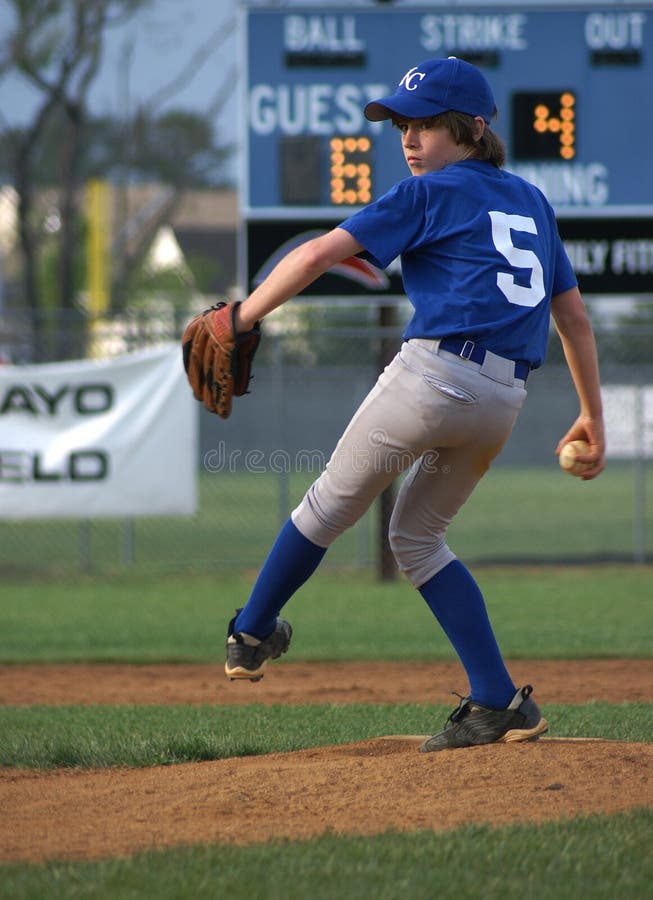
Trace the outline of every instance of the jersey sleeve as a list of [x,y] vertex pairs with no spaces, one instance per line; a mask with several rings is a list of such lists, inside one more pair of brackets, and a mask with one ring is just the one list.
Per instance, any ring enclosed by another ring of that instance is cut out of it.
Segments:
[[385,194],[347,219],[339,226],[350,233],[366,249],[365,257],[381,268],[386,268],[397,256],[416,245],[424,231],[425,204],[415,178],[408,178],[398,183]]

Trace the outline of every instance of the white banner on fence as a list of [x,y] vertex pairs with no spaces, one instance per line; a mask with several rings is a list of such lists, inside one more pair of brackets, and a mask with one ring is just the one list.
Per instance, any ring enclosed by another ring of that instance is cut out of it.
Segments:
[[193,514],[197,504],[197,406],[188,387],[178,345],[170,345],[98,361],[79,361],[27,366],[0,366],[0,519],[118,517]]
[[639,459],[653,459],[653,385],[607,385],[602,388],[602,395],[606,434],[607,452],[608,458]]

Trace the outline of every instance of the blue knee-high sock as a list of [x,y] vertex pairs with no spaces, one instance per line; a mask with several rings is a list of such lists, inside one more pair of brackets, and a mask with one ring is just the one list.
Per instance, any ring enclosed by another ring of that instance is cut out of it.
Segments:
[[318,566],[326,552],[326,548],[317,546],[302,535],[289,518],[282,528],[258,577],[246,605],[236,619],[235,630],[241,631],[263,640],[274,630],[278,613],[288,600],[313,573]]
[[471,574],[459,560],[454,560],[424,584],[419,590],[458,654],[469,679],[472,698],[480,704],[496,708],[505,708],[515,695],[516,689],[506,669],[491,626],[482,594]]

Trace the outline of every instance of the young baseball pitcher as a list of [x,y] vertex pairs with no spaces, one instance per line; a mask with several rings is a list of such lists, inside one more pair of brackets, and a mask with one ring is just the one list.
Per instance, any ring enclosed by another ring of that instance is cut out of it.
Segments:
[[262,318],[299,292],[339,261],[358,253],[383,269],[400,255],[405,291],[414,309],[398,353],[354,415],[325,468],[283,526],[246,603],[227,626],[226,673],[229,678],[259,680],[267,661],[287,651],[293,630],[278,614],[287,601],[316,569],[331,543],[363,515],[375,498],[407,467],[390,523],[389,540],[398,566],[424,599],[456,651],[468,677],[470,690],[439,732],[422,744],[424,752],[496,742],[534,740],[548,729],[528,685],[516,687],[504,663],[477,583],[446,543],[447,528],[507,440],[525,399],[528,374],[543,363],[552,314],[579,399],[579,414],[557,447],[575,439],[588,442],[583,479],[593,479],[603,470],[605,448],[596,347],[588,317],[550,205],[537,187],[502,169],[506,150],[489,125],[497,112],[490,85],[477,67],[456,58],[426,60],[405,72],[394,94],[366,104],[365,115],[371,121],[390,120],[397,129],[410,176],[328,233],[301,245],[283,258],[267,279],[231,311],[234,332],[251,333]]

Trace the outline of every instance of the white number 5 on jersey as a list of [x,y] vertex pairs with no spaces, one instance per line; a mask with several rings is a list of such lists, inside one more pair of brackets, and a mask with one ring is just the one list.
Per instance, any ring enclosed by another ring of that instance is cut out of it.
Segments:
[[496,211],[489,211],[491,222],[493,242],[497,250],[513,267],[531,270],[530,285],[524,286],[517,284],[513,275],[506,272],[498,272],[497,277],[497,285],[509,302],[520,306],[535,307],[545,296],[542,265],[536,254],[531,249],[522,249],[514,245],[512,232],[525,232],[537,234],[537,228],[534,220],[530,217]]

